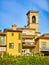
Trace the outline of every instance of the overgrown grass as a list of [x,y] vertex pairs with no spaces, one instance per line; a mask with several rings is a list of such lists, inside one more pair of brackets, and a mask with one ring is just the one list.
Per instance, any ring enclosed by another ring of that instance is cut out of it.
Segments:
[[15,56],[15,57],[7,54],[5,56],[4,54],[2,58],[0,55],[0,65],[49,65],[49,56],[40,56],[42,55],[38,56]]

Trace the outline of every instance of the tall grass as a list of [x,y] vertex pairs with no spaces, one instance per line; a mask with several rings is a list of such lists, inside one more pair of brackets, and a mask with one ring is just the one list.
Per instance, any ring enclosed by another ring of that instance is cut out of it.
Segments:
[[5,54],[5,56],[4,54],[2,58],[0,54],[0,65],[49,65],[49,56],[15,56],[15,57],[11,55]]

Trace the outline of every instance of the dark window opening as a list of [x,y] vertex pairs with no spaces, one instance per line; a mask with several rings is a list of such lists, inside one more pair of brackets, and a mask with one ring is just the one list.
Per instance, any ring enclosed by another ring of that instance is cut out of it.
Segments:
[[14,36],[14,33],[12,31],[12,36]]
[[21,52],[21,46],[19,42],[18,47],[18,52]]
[[36,17],[34,16],[32,16],[32,23],[36,23]]
[[9,48],[14,48],[14,43],[9,43]]
[[21,38],[21,34],[19,32],[19,41]]

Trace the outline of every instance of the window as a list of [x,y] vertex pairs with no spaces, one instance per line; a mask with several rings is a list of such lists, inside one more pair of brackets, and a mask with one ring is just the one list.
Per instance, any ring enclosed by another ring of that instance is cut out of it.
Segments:
[[39,37],[41,35],[39,34],[35,35]]
[[14,43],[9,43],[9,48],[14,48]]
[[24,53],[26,53],[26,49],[22,49],[22,53],[26,54]]
[[32,32],[30,30],[29,34],[32,35]]
[[23,30],[22,35],[26,35],[26,31],[25,33]]
[[25,42],[28,42],[26,39]]
[[46,42],[42,42],[42,49],[45,49],[46,47]]
[[30,49],[30,53],[32,53],[32,49]]
[[2,37],[1,40],[1,44],[4,45],[5,37]]
[[14,33],[12,31],[12,36],[14,36]]
[[21,34],[19,32],[19,41],[21,38]]
[[33,40],[30,40],[30,44],[34,43],[33,42]]
[[25,42],[22,42],[22,44],[25,44]]
[[21,47],[19,42],[18,47],[18,52],[21,52]]
[[32,16],[32,23],[36,23],[36,17],[34,16]]

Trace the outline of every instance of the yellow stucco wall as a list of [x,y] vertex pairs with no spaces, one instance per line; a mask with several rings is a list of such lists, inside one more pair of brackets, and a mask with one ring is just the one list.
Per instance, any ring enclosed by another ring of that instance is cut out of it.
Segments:
[[[35,30],[24,30],[26,29],[22,30],[22,36],[24,31],[25,32],[27,36],[28,35],[35,35]],[[30,34],[31,33],[33,34]]]
[[41,51],[42,47],[42,42],[45,42],[46,44],[46,49],[49,49],[49,39],[38,39],[38,41],[37,39],[35,43],[36,45],[35,49],[34,47],[35,53],[39,53]]
[[[19,33],[21,34],[21,32],[10,32],[5,33],[7,34],[6,39],[6,46],[7,44],[6,52],[13,55],[21,55],[22,50],[22,37],[19,41]],[[19,54],[18,49],[18,43],[20,43],[21,45],[21,52]],[[9,48],[9,43],[14,43],[14,48],[10,49],[12,48]],[[14,36],[12,36],[12,33],[14,33]]]
[[42,42],[45,42],[46,44],[46,48],[49,49],[49,39],[40,39],[39,41],[39,45],[40,49],[42,46]]

